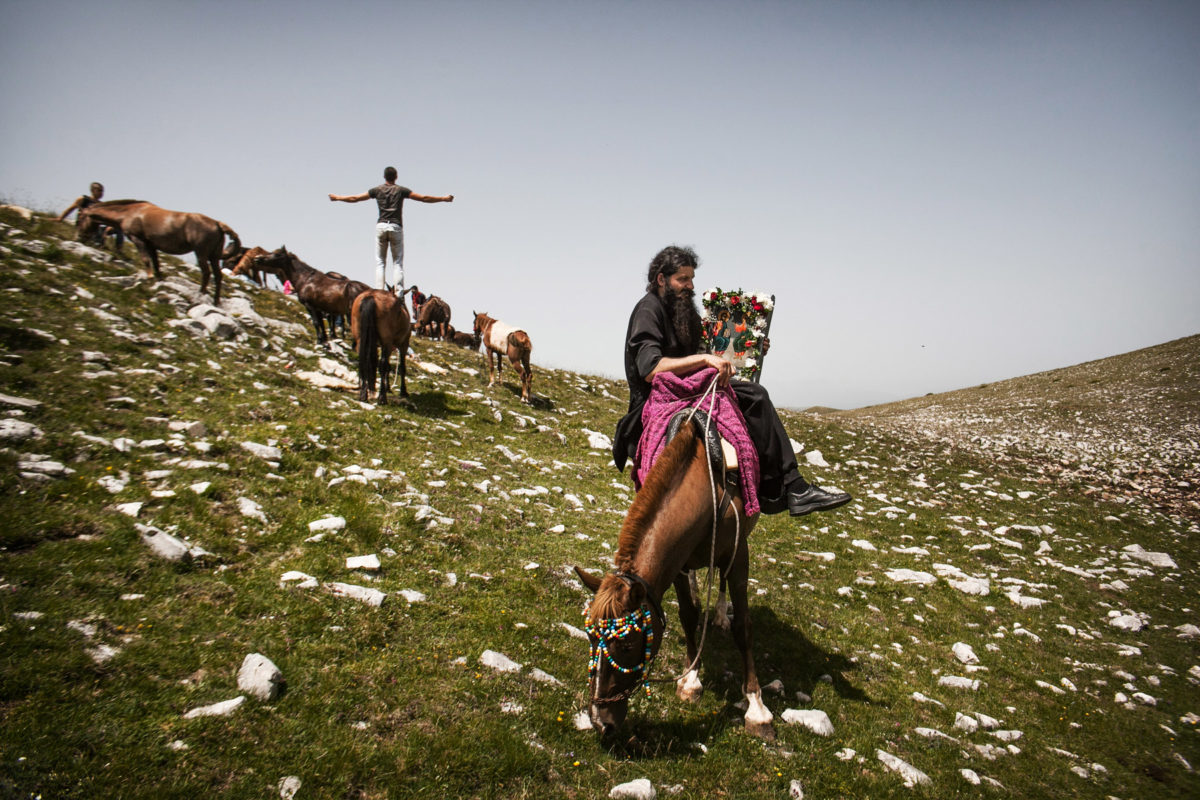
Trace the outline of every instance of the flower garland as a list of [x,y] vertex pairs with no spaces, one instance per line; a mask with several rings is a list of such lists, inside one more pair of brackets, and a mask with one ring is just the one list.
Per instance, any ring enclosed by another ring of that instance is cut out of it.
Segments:
[[[703,346],[708,350],[724,351],[743,352],[758,346],[767,333],[767,323],[773,308],[773,297],[767,292],[745,292],[740,289],[724,291],[718,287],[712,287],[702,293]],[[721,316],[722,312],[731,312],[736,322],[744,323],[744,330],[733,342],[720,335],[725,321]],[[757,358],[751,356],[742,360],[736,376],[750,381],[761,368]]]

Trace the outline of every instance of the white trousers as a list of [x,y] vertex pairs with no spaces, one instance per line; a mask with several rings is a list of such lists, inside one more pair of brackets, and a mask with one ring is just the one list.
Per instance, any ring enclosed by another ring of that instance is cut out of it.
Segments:
[[402,292],[404,288],[404,272],[403,268],[404,246],[403,227],[395,223],[378,223],[376,232],[377,238],[376,271],[375,280],[376,288],[381,290],[385,289],[385,270],[388,251],[390,246],[392,259],[392,276],[391,285],[396,286],[398,292]]

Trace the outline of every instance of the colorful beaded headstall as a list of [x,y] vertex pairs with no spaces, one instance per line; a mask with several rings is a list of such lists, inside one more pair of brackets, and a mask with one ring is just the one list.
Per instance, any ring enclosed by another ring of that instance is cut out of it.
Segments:
[[[642,607],[621,618],[604,619],[595,623],[589,622],[585,624],[585,630],[596,642],[591,645],[589,661],[589,680],[595,680],[599,673],[603,658],[614,668],[623,674],[641,673],[643,686],[648,697],[650,693],[648,676],[655,638],[652,615],[649,609]],[[646,639],[642,660],[635,667],[625,667],[615,661],[608,650],[608,641],[615,639],[623,639],[636,632],[642,633]],[[584,616],[589,613],[585,609]]]

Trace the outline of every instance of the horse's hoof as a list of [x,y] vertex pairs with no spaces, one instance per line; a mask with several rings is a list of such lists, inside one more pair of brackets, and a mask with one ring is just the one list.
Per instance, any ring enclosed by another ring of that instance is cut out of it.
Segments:
[[776,738],[776,733],[773,726],[770,722],[760,723],[754,723],[747,721],[745,727],[747,733],[768,742],[773,742]]
[[695,670],[691,670],[677,681],[676,695],[682,700],[691,703],[698,703],[703,693],[703,686]]

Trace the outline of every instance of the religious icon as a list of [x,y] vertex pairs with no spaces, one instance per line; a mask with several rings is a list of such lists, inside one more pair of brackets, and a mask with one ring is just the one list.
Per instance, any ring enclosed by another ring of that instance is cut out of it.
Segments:
[[768,336],[774,305],[774,296],[764,292],[745,292],[740,289],[725,291],[715,287],[703,292],[702,343],[706,351],[719,356],[734,364],[736,379],[759,382],[763,358],[762,341]]

